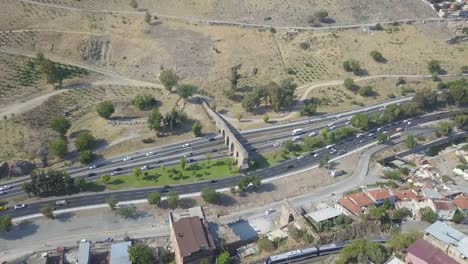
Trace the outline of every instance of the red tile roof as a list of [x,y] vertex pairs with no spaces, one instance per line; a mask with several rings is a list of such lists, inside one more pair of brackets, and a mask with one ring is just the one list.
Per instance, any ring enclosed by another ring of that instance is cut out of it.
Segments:
[[440,199],[432,199],[435,207],[438,210],[446,210],[444,211],[451,210],[455,210],[456,208],[452,201],[448,200]]
[[458,262],[444,253],[442,250],[434,246],[430,243],[422,239],[418,239],[410,246],[406,250],[408,254],[406,259],[410,259],[412,255],[422,260],[427,263],[436,264],[457,264]]
[[360,192],[361,193],[357,193],[346,196],[338,200],[338,203],[342,205],[345,208],[352,213],[357,214],[361,212],[362,212],[362,207],[365,207],[370,205],[374,202],[368,198],[364,193]]
[[410,190],[405,190],[403,191],[395,191],[395,194],[399,200],[409,200],[418,199],[418,196],[415,194]]
[[185,257],[189,256],[193,253],[197,252],[202,249],[207,250],[214,250],[215,248],[214,241],[206,226],[203,222],[203,220],[196,216],[190,217],[183,218],[178,221],[173,223],[173,227],[176,238],[177,244],[179,248],[181,257]]
[[456,197],[453,202],[459,209],[464,210],[468,210],[468,195],[464,194]]
[[372,190],[368,190],[367,193],[368,196],[375,201],[380,200],[385,200],[390,199],[393,195],[391,191],[387,189],[374,189]]

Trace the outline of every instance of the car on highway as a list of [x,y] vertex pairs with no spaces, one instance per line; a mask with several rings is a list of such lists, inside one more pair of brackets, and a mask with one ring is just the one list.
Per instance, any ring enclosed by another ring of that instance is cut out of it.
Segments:
[[313,120],[306,120],[305,122],[306,124],[310,124],[313,123]]
[[11,186],[9,185],[5,185],[0,187],[0,191],[3,191],[11,189]]
[[66,200],[59,200],[55,202],[55,205],[58,206],[63,206],[68,204],[68,201]]
[[333,125],[329,127],[329,130],[333,130],[337,127],[334,125]]
[[300,134],[304,133],[304,130],[301,128],[297,129],[294,129],[291,133],[292,136],[300,135]]
[[118,167],[119,168],[115,168],[114,171],[121,171],[122,169]]
[[4,206],[0,206],[0,211],[7,211],[8,209],[8,208]]
[[316,135],[316,132],[311,132],[307,135],[310,137],[312,137]]
[[107,237],[101,241],[106,242],[112,242],[115,240],[113,238]]
[[17,210],[18,209],[22,209],[26,207],[26,205],[24,204],[16,204],[15,206],[14,204],[14,209]]
[[297,160],[301,160],[305,157],[301,155],[302,156],[298,156],[297,159]]
[[327,145],[326,148],[327,149],[333,149],[335,145],[336,144],[329,144],[331,145]]
[[319,154],[318,153],[314,153],[313,156],[314,157],[319,157]]
[[332,155],[338,152],[337,151],[337,150],[333,148],[329,150],[331,151],[329,153]]
[[191,157],[193,155],[192,152],[187,152],[189,153],[185,153],[183,156],[184,158]]
[[109,175],[114,176],[118,175],[121,173],[118,171],[114,171]]
[[296,142],[302,139],[301,136],[294,136],[291,140],[294,142]]
[[186,143],[182,145],[182,148],[187,148],[191,146],[191,144],[187,143]]
[[129,156],[128,156],[124,158],[123,159],[124,162],[132,160],[133,158]]
[[368,136],[369,137],[373,137],[375,135],[373,133],[369,133]]
[[190,158],[186,161],[189,163],[191,163],[195,162],[195,159],[194,158]]
[[214,141],[215,141],[215,138],[214,137],[210,137],[209,139],[208,137],[208,141],[211,141],[209,142]]
[[146,156],[151,156],[155,154],[153,151],[150,151],[146,153]]
[[0,196],[7,194],[5,193],[7,192],[1,191],[0,192]]
[[89,169],[94,169],[98,167],[96,166],[98,165],[94,164],[90,166]]
[[216,183],[218,181],[216,180],[210,180],[210,183]]
[[273,147],[277,147],[281,146],[281,143],[275,142],[273,145]]
[[358,142],[363,143],[365,142],[365,139],[362,139]]
[[288,170],[294,168],[294,165],[292,164],[288,165],[287,168]]
[[96,175],[96,173],[91,172],[86,175],[89,177],[97,176]]
[[145,165],[140,168],[142,170],[147,170],[151,167],[149,165]]

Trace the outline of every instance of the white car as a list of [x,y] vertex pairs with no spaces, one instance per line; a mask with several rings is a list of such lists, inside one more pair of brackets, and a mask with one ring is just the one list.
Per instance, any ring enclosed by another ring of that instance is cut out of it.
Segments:
[[346,125],[350,125],[350,121],[348,121],[344,124]]
[[368,136],[369,137],[373,137],[375,135],[373,133],[369,133]]
[[333,130],[337,127],[333,125],[328,128],[331,130]]
[[129,157],[125,157],[123,160],[124,162],[129,161],[133,159],[132,157],[128,156]]
[[312,132],[307,135],[310,137],[312,137],[316,135],[316,133],[314,132]]
[[154,154],[154,152],[150,151],[151,152],[147,152],[146,155],[147,156],[155,155]]
[[95,163],[93,166],[92,164],[89,168],[89,169],[93,169],[97,168],[97,166]]
[[142,166],[140,169],[143,170],[148,170],[149,168],[149,166],[147,165]]
[[121,173],[118,171],[113,171],[110,175],[113,176],[118,175]]
[[58,206],[67,205],[68,203],[68,201],[66,200],[58,200],[60,201],[56,201],[55,204]]
[[185,158],[192,156],[192,153],[190,152],[188,153],[186,153],[182,156]]
[[273,144],[273,147],[279,147],[281,144],[277,142]]
[[312,156],[314,157],[318,157],[319,155],[320,154],[316,153]]
[[301,155],[302,156],[298,156],[297,159],[297,160],[301,160],[305,157]]
[[327,125],[330,127],[331,127],[335,124],[332,122]]
[[2,191],[6,190],[11,189],[11,186],[9,185],[5,185],[1,187],[0,186],[0,191]]
[[26,205],[24,204],[18,204],[14,205],[14,207],[15,211],[17,209],[21,209],[26,207]]
[[301,137],[299,136],[294,136],[291,140],[294,142],[301,140]]
[[192,146],[188,143],[186,143],[182,145],[182,148],[186,148]]

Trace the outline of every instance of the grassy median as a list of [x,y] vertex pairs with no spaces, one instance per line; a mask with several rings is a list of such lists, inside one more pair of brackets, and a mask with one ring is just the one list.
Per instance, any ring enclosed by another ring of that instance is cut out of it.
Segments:
[[104,187],[109,190],[114,190],[126,188],[158,186],[178,184],[195,182],[222,178],[232,176],[239,173],[237,166],[227,159],[223,160],[214,160],[191,164],[187,164],[183,170],[180,165],[153,169],[142,172],[142,175],[138,178],[132,174],[128,175],[112,176],[111,181],[106,184],[101,179],[93,183],[92,189],[101,187]]

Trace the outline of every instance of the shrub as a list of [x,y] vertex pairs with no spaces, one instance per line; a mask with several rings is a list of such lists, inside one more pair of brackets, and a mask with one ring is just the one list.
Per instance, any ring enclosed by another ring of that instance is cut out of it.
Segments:
[[300,48],[304,50],[306,50],[310,48],[310,44],[307,42],[301,42],[299,45]]
[[86,132],[81,132],[77,137],[74,143],[77,150],[80,151],[89,150],[93,148],[95,143],[95,139],[90,133],[85,131]]
[[140,110],[146,110],[152,108],[156,103],[156,102],[155,98],[149,95],[140,95],[142,94],[135,96],[136,97],[132,99],[131,104],[138,108]]
[[296,71],[292,68],[287,68],[287,73],[290,75],[295,75],[296,73]]
[[348,72],[352,72],[356,75],[358,75],[360,74],[362,70],[360,64],[357,60],[351,59],[349,60],[345,60],[347,61],[343,62],[343,66],[344,70]]
[[114,113],[115,109],[113,104],[109,101],[103,101],[97,105],[96,110],[99,116],[103,117],[103,118],[107,119]]
[[201,193],[201,197],[203,198],[205,202],[212,204],[218,204],[220,201],[220,194],[213,189],[208,187],[207,187],[203,189]]
[[192,131],[195,136],[196,137],[200,137],[202,134],[202,126],[200,122],[195,122],[197,123],[194,123],[192,127]]
[[186,99],[192,96],[195,90],[195,88],[193,85],[187,84],[182,84],[177,87],[177,93],[181,98]]
[[175,72],[171,69],[165,69],[160,72],[159,79],[165,88],[167,90],[171,92],[173,87],[177,85],[179,79]]
[[428,69],[431,74],[436,74],[440,73],[441,69],[440,62],[437,60],[431,60],[428,64]]
[[260,238],[257,242],[257,247],[262,251],[269,252],[273,252],[275,249],[276,251],[276,246],[272,241],[267,238]]
[[310,116],[316,113],[317,108],[316,105],[310,102],[309,102],[302,104],[299,111],[301,116]]
[[365,96],[371,96],[373,93],[373,87],[369,85],[367,86],[365,86],[360,88],[358,93],[360,94],[358,95]]
[[84,164],[88,164],[92,162],[94,158],[94,155],[91,150],[85,150],[81,152],[80,151],[79,158],[80,163]]
[[50,148],[53,155],[60,158],[64,158],[68,153],[68,146],[65,140],[61,139],[57,139],[59,140],[52,141],[50,144]]
[[51,129],[57,132],[61,135],[65,135],[68,130],[71,126],[71,125],[70,121],[63,117],[55,117],[51,119],[50,127]]
[[383,56],[382,53],[376,50],[374,50],[370,52],[370,56],[376,61],[379,62],[383,60]]
[[354,80],[350,78],[346,78],[344,81],[344,85],[346,89],[351,90],[353,90],[355,86]]

